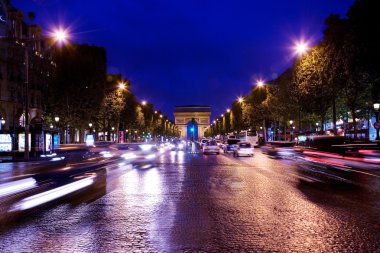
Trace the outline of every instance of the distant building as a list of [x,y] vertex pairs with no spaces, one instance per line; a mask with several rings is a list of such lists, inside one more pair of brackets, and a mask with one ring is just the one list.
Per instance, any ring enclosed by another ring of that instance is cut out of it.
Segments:
[[[41,151],[45,149],[45,138],[43,128],[44,114],[45,110],[44,99],[50,78],[55,67],[47,40],[42,34],[42,29],[37,25],[30,25],[25,23],[23,13],[10,5],[10,1],[0,0],[0,118],[4,124],[1,124],[0,152],[9,151],[9,134],[12,138],[11,151],[22,151],[25,127],[25,102],[27,98],[29,102],[29,108],[28,113],[30,126],[31,140],[31,151]],[[27,73],[28,75],[28,87],[25,86]],[[26,72],[26,63],[28,63],[28,72]]]
[[211,106],[188,105],[190,106],[176,106],[174,112],[175,120],[175,124],[180,132],[181,139],[193,140],[197,140],[203,138],[206,130],[210,126]]

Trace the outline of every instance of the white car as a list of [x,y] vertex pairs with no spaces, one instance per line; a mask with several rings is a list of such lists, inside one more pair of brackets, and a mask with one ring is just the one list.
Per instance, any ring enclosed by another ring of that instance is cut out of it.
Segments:
[[254,154],[254,149],[249,142],[238,142],[240,143],[236,144],[233,155],[236,157],[242,156],[253,156]]
[[203,147],[209,140],[210,139],[203,138],[200,142],[200,147],[203,148]]
[[220,154],[220,150],[219,146],[218,146],[216,141],[208,141],[208,142],[204,144],[202,150],[203,150],[203,154],[207,154],[212,153]]

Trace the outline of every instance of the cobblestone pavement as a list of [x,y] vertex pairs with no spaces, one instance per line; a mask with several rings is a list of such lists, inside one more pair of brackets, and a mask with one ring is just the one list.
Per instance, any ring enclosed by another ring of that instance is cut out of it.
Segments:
[[144,170],[130,168],[108,171],[105,189],[92,198],[86,198],[91,195],[88,191],[76,197],[34,210],[0,231],[0,252],[269,252],[380,252],[380,205],[378,188],[372,191],[356,188],[334,188],[301,183],[293,173],[296,161],[271,159],[259,152],[252,158],[234,158],[230,155],[214,155],[190,154],[172,151],[160,158],[157,167]]

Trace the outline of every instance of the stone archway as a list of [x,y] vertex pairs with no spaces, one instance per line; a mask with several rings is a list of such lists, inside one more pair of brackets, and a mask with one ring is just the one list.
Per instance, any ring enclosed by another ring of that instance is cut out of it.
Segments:
[[[199,139],[204,137],[204,134],[210,123],[211,107],[209,106],[200,106],[192,105],[190,106],[176,106],[174,113],[175,119],[175,123],[180,133],[181,138],[187,140],[191,140],[192,135],[194,134],[195,139]],[[193,122],[192,126],[188,127],[190,122]],[[193,126],[194,132],[191,132],[190,130]]]

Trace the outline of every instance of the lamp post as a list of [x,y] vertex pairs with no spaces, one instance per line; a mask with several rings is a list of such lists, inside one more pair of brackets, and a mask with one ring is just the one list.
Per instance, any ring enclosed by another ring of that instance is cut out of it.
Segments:
[[0,130],[3,130],[3,128],[6,122],[4,118],[2,117],[0,121],[1,125],[0,126]]
[[316,126],[316,131],[318,134],[319,128],[319,123],[317,121]]
[[295,121],[291,120],[289,121],[290,125],[290,141],[294,140],[293,139],[293,122]]
[[50,124],[50,140],[51,138],[50,143],[51,146],[50,147],[50,153],[54,152],[53,151],[53,128],[54,128],[53,124]]
[[60,118],[56,116],[54,119],[58,128],[58,136],[59,140],[58,141],[58,145],[60,142],[60,138],[61,140],[60,135],[60,129],[58,124],[60,119]]
[[[374,123],[378,125],[379,123],[379,113],[380,103],[374,103],[373,106],[375,111],[376,119],[376,123]],[[377,127],[376,129],[376,140],[380,140],[379,134],[379,130]]]
[[[24,116],[25,122],[25,145],[24,158],[25,160],[29,160],[29,145],[30,147],[29,138],[29,53],[28,49],[29,49],[28,45],[30,42],[34,42],[39,40],[41,39],[36,39],[32,38],[34,39],[26,39],[22,44],[24,47],[25,69],[25,88],[24,86],[25,94],[24,108],[25,118]],[[66,42],[68,38],[68,35],[65,29],[58,29],[51,34],[51,38],[53,38],[54,42],[60,44],[62,44]]]

